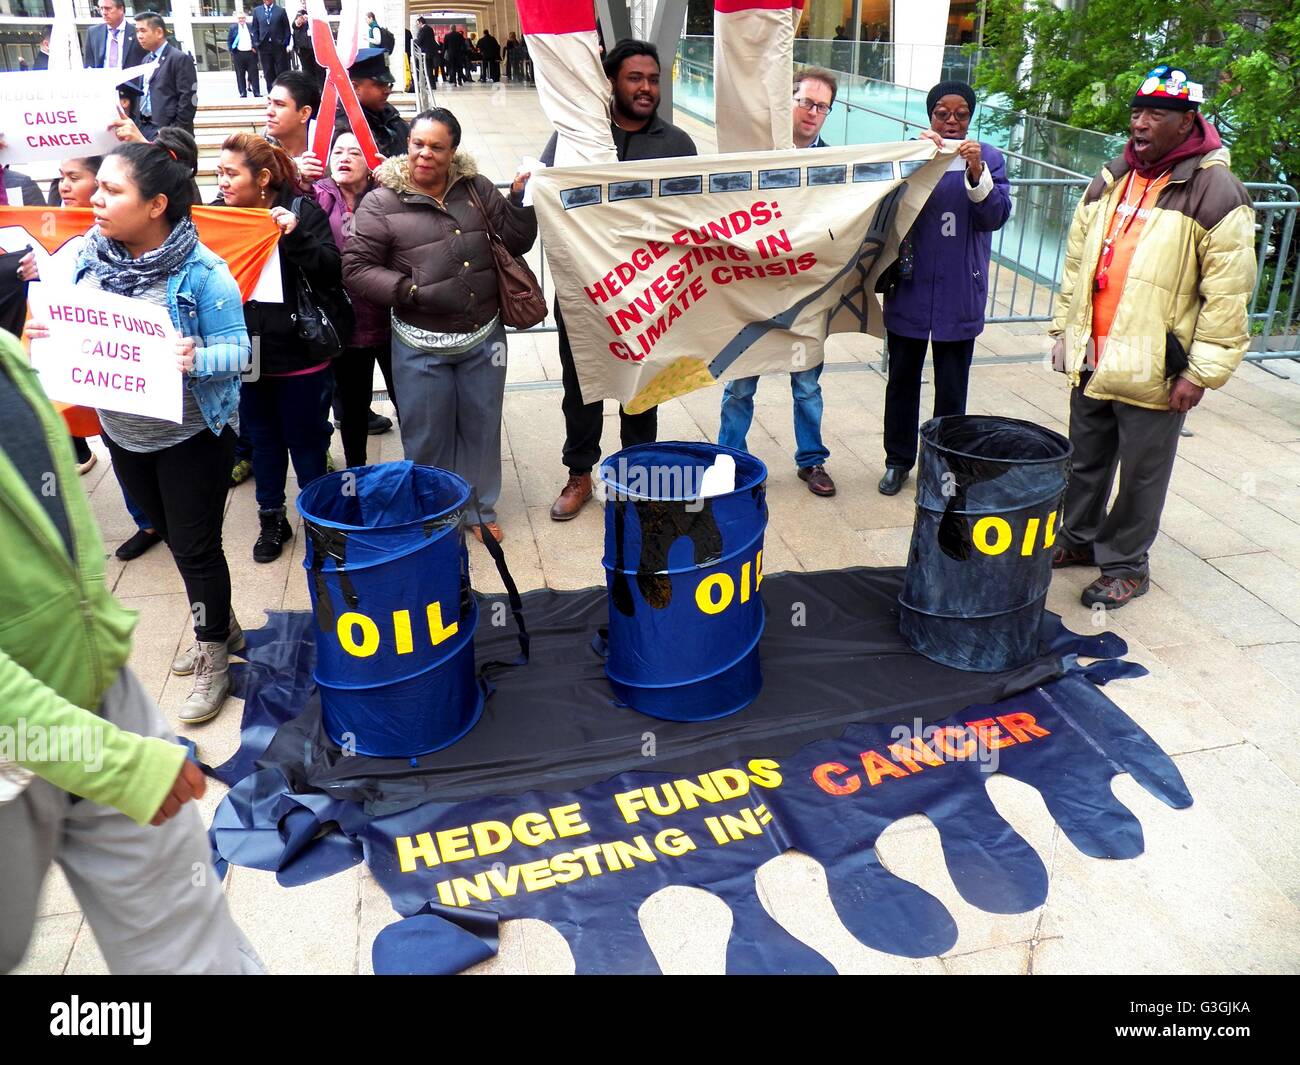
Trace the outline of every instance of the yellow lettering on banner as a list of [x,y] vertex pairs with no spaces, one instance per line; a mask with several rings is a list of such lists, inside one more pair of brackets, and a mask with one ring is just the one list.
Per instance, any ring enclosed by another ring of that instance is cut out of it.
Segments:
[[681,808],[681,802],[677,793],[671,785],[664,785],[665,800],[661,803],[658,786],[654,786],[643,789],[646,804],[649,811],[659,817],[665,817],[677,813]]
[[437,891],[439,899],[444,905],[456,905],[454,899],[449,881],[442,881],[437,884]]
[[458,828],[440,831],[436,834],[438,847],[444,861],[449,862],[475,857],[474,849],[469,845],[470,830],[467,826]]
[[575,881],[583,875],[582,864],[574,853],[562,853],[552,857],[550,864],[555,877],[555,882],[562,885]]
[[393,611],[394,634],[397,655],[406,654],[413,652],[413,644],[410,613],[408,610]]
[[[726,573],[716,573],[707,577],[697,586],[695,598],[698,608],[705,614],[714,615],[720,613],[729,606],[734,596],[734,583]],[[713,597],[712,590],[716,586],[719,594],[716,602]]]
[[753,809],[745,808],[737,815],[725,814],[721,815],[721,823],[730,840],[740,840],[746,835],[761,835],[763,830]]
[[490,855],[506,850],[514,840],[508,825],[499,821],[487,821],[475,824],[471,828],[476,853],[480,855]]
[[748,793],[750,781],[748,775],[740,770],[731,768],[725,768],[713,772],[709,774],[723,800],[728,800],[740,797]]
[[515,839],[528,846],[534,847],[555,839],[555,834],[548,820],[542,815],[538,813],[524,813],[515,818],[512,828]]
[[1021,546],[1021,552],[1022,556],[1029,556],[1033,554],[1035,541],[1037,537],[1039,527],[1041,523],[1040,519],[1035,517],[1028,520]]
[[440,602],[429,603],[426,609],[427,621],[432,645],[436,646],[458,632],[458,621],[454,620],[447,626],[443,626],[441,607]]
[[471,898],[476,901],[487,903],[492,900],[492,889],[486,873],[481,872],[472,879],[457,877],[450,881],[451,890],[454,894],[456,905],[462,907],[470,905]]
[[747,767],[749,769],[750,779],[756,785],[767,788],[780,787],[783,778],[778,771],[780,763],[770,759],[753,759],[748,762]]
[[[370,657],[377,651],[379,644],[379,632],[374,622],[368,616],[354,612],[344,612],[338,619],[336,626],[337,635],[341,646],[348,653],[356,657]],[[362,635],[361,643],[356,643],[352,632],[355,627],[360,627]]]
[[[1009,523],[1001,517],[985,517],[978,520],[973,529],[972,538],[976,548],[985,554],[995,556],[1004,552],[1011,545],[1012,533]],[[992,544],[988,543],[990,531],[994,532],[996,538]]]
[[1044,548],[1049,548],[1054,545],[1056,538],[1056,531],[1055,526],[1058,512],[1054,510],[1049,514],[1044,539]]
[[750,595],[751,563],[747,562],[742,565],[741,579],[740,602],[743,603],[748,602]]
[[639,821],[638,810],[645,809],[646,803],[642,789],[638,789],[629,792],[616,794],[614,798],[617,807],[627,823]]
[[761,587],[763,577],[762,560],[763,551],[759,550],[756,555],[755,572],[755,592]]
[[595,856],[600,853],[600,845],[593,844],[585,847],[575,849],[572,853],[574,857],[584,862],[587,872],[594,876],[602,874],[604,870]]
[[416,871],[416,858],[423,860],[427,869],[439,865],[440,861],[431,833],[423,832],[416,835],[414,846],[410,836],[397,836],[395,842],[400,870],[405,873]]
[[[655,862],[658,857],[644,836],[637,836],[633,841],[615,841],[610,845],[621,862],[623,868],[632,868],[636,859],[646,862]],[[619,868],[614,863],[610,863],[612,868]]]
[[705,824],[717,844],[726,844],[729,840],[720,823],[716,816],[709,816],[704,819]]
[[552,873],[550,862],[542,859],[514,868],[522,878],[525,889],[530,892],[547,889],[557,883]]
[[583,821],[579,802],[553,808],[549,812],[557,833],[561,837],[577,836],[589,832],[591,828]]
[[674,782],[674,786],[681,798],[682,806],[686,809],[694,809],[698,806],[701,799],[712,804],[722,800],[716,784],[711,777],[706,775],[697,782],[684,779]]
[[[486,871],[487,878],[501,897],[512,897],[516,892],[522,871],[530,866],[510,866],[503,875],[496,867]],[[546,865],[544,861],[539,864]],[[529,863],[535,865],[540,863]]]
[[662,853],[674,857],[680,856],[693,850],[697,849],[697,844],[684,831],[674,828],[661,830],[656,836],[654,843],[656,848]]

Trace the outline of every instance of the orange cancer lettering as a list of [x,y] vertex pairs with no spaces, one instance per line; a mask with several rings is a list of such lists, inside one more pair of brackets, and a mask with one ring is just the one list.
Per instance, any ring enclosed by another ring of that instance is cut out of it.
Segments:
[[924,743],[920,736],[911,739],[909,748],[898,744],[893,744],[888,749],[891,756],[896,760],[904,765],[910,773],[919,773],[922,767],[917,764],[918,759],[928,765],[933,766],[939,766],[943,764],[943,760],[928,747]]
[[[934,742],[937,750],[951,758],[961,760],[969,758],[975,750],[977,745],[977,740],[967,729],[953,726],[945,726],[936,730]],[[954,746],[952,742],[953,737],[962,741],[960,746]]]
[[968,727],[975,729],[980,741],[986,749],[998,749],[1017,744],[1016,739],[1003,734],[999,726],[992,718],[974,721],[967,722]]
[[879,784],[885,775],[905,779],[908,773],[875,751],[862,752],[860,757],[869,782],[873,787]]
[[1010,714],[997,716],[997,721],[1021,743],[1029,742],[1031,737],[1044,737],[1050,735],[1049,731],[1038,725],[1035,718],[1027,712],[1018,712]]
[[843,784],[837,783],[831,779],[831,774],[844,774],[849,772],[848,767],[840,763],[830,762],[817,766],[812,773],[813,780],[822,790],[832,795],[847,795],[855,792],[861,787],[861,780],[856,774],[850,775]]

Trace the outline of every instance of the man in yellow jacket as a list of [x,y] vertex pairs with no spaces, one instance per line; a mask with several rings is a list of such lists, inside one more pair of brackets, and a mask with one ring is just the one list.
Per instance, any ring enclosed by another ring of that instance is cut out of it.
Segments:
[[[1179,70],[1161,64],[1147,76],[1132,100],[1130,139],[1121,158],[1108,162],[1086,191],[1074,214],[1052,332],[1054,368],[1070,375],[1070,434],[1075,454],[1053,566],[1097,565],[1102,575],[1081,594],[1084,605],[1117,608],[1149,590],[1148,551],[1157,534],[1183,420],[1208,388],[1220,388],[1240,363],[1248,345],[1248,303],[1255,283],[1254,214],[1248,193],[1229,168],[1229,156],[1216,131],[1199,113],[1203,90]],[[1117,467],[1121,483],[1113,505],[1106,510]]]

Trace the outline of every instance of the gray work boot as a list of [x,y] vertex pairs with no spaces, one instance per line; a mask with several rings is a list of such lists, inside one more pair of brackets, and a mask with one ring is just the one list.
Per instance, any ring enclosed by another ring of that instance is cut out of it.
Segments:
[[[194,643],[175,657],[170,667],[173,674],[180,676],[188,676],[194,672],[198,649],[198,644]],[[244,633],[232,611],[230,618],[230,630],[226,645],[229,652],[237,653],[243,650],[246,645]]]
[[227,644],[220,642],[201,642],[197,643],[197,651],[193,676],[193,688],[178,716],[183,724],[195,724],[207,721],[215,717],[220,711],[230,688]]

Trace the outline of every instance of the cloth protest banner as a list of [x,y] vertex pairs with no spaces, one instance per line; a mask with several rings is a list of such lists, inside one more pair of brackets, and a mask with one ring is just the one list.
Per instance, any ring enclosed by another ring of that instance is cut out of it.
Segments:
[[34,282],[28,292],[33,318],[48,324],[49,336],[31,341],[31,364],[40,376],[42,388],[50,399],[181,423],[183,382],[176,361],[176,332],[167,309],[147,300],[131,298],[84,286]]
[[66,71],[51,70],[0,74],[0,131],[7,142],[0,150],[0,165],[105,154],[120,143],[109,126],[119,119],[117,85],[141,74],[147,67],[139,66],[125,70],[82,70],[72,79]]
[[617,397],[631,414],[720,380],[768,372],[806,369],[821,362],[827,332],[864,332],[883,337],[882,310],[873,288],[953,157],[927,140],[902,143],[684,158],[548,169],[533,176],[535,205],[585,401]]
[[715,125],[720,153],[792,147],[791,86],[794,32],[803,11],[803,0],[714,0],[714,63]]
[[[193,208],[192,215],[202,243],[227,263],[245,301],[250,299],[263,272],[271,273],[267,266],[274,267],[274,276],[268,279],[276,292],[279,284],[277,248],[280,233],[267,210],[203,206]],[[4,206],[0,210],[0,254],[30,247],[35,250],[40,280],[71,282],[81,239],[94,223],[92,209]],[[270,295],[262,297],[267,302],[273,301]]]
[[609,84],[601,67],[594,6],[581,0],[517,0],[521,31],[526,35],[541,108],[558,133],[555,165],[616,161],[617,156],[610,129]]

